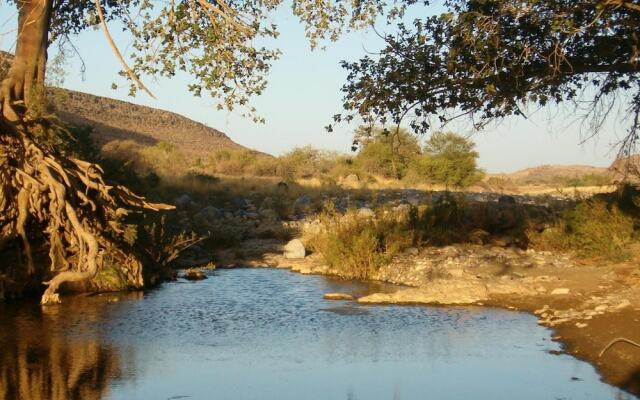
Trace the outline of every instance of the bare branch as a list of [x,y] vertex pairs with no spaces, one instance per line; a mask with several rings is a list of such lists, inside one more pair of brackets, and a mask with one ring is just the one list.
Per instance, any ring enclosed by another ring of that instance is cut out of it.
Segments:
[[100,4],[100,0],[95,0],[96,9],[100,20],[103,31],[108,43],[117,59],[121,64],[124,70],[133,81],[136,82],[140,89],[144,91],[150,96],[155,99],[156,98],[152,93],[138,78],[135,74],[133,70],[128,66],[121,53],[115,43],[108,29],[103,13],[102,8]]

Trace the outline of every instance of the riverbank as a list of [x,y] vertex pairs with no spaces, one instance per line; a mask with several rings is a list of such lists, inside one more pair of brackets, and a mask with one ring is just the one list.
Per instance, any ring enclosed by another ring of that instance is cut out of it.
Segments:
[[[554,339],[562,343],[565,352],[591,363],[599,372],[605,381],[635,394],[640,394],[640,349],[628,343],[616,343],[600,358],[600,352],[613,340],[622,337],[640,343],[640,272],[637,268],[639,249],[633,249],[636,256],[624,263],[612,263],[581,259],[562,254],[497,246],[464,244],[437,248],[411,249],[394,258],[393,262],[381,268],[371,279],[406,286],[394,293],[375,293],[356,299],[361,303],[402,304],[472,305],[499,307],[530,312],[537,316],[540,324],[554,330]],[[303,274],[340,275],[340,271],[328,267],[317,253],[298,259],[288,259],[282,253],[282,244],[276,240],[256,240],[243,243],[233,254],[241,254],[243,259],[234,259],[228,254],[219,254],[220,267],[246,266],[287,268]]]

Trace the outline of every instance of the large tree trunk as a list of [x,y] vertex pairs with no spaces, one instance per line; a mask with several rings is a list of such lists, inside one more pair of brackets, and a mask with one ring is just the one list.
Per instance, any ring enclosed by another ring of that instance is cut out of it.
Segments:
[[14,108],[21,106],[23,112],[27,110],[36,110],[43,106],[44,96],[44,85],[46,68],[49,26],[51,18],[52,0],[18,0],[19,13],[16,50],[13,62],[6,77],[2,83],[0,94],[3,114],[4,118],[12,122],[18,121],[21,113]]
[[[143,285],[140,261],[122,249],[118,237],[122,232],[122,217],[128,213],[124,207],[130,206],[157,210],[168,206],[151,204],[122,187],[107,185],[102,178],[103,170],[97,165],[68,157],[50,145],[38,141],[37,137],[55,133],[56,127],[43,117],[48,34],[51,15],[51,0],[19,0],[19,25],[15,58],[1,86],[0,97],[1,114],[0,121],[0,249],[19,238],[22,244],[24,270],[28,276],[35,273],[31,242],[44,236],[50,261],[50,271],[44,275],[52,276],[40,301],[44,304],[60,302],[57,291],[62,283],[85,281],[95,277],[105,261],[126,272],[134,271],[130,281],[134,287]],[[3,283],[3,269],[0,267],[0,295]]]

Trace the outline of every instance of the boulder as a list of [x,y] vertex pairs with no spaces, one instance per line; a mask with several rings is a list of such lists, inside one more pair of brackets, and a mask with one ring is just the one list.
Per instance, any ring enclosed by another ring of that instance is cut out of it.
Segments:
[[304,245],[300,239],[293,239],[287,243],[284,247],[284,257],[287,259],[300,259],[306,257],[306,251]]
[[360,181],[359,177],[355,174],[349,174],[340,181],[341,185],[352,188],[354,187],[358,187],[360,183]]

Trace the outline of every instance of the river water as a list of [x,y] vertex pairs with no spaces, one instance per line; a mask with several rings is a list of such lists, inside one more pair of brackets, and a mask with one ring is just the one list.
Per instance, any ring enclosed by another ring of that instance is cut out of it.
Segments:
[[0,304],[0,399],[280,399],[363,399],[509,399],[633,399],[637,398],[601,382],[592,366],[567,355],[554,355],[561,347],[551,340],[550,331],[537,325],[534,317],[524,313],[476,307],[365,306],[352,302],[322,300],[323,293],[341,291],[359,295],[388,288],[269,269],[240,269],[211,272],[208,280],[195,282],[177,281],[148,292],[65,298],[63,305],[41,309],[36,303]]

